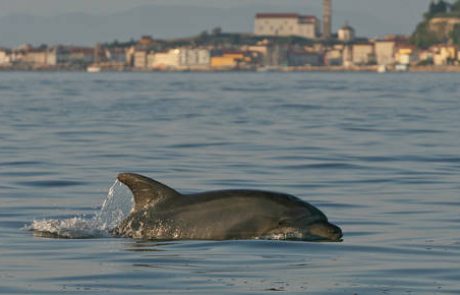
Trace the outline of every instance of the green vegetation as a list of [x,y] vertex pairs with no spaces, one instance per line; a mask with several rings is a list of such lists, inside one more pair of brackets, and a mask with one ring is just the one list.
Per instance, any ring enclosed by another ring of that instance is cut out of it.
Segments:
[[[216,27],[209,32],[207,31],[203,31],[198,35],[190,37],[165,40],[159,39],[155,39],[153,43],[145,48],[149,50],[160,51],[186,46],[198,47],[205,46],[209,46],[217,49],[236,50],[245,45],[255,45],[262,41],[267,40],[272,44],[279,45],[312,45],[315,41],[310,39],[294,36],[283,37],[265,36],[257,36],[252,34],[240,33],[224,33],[220,27]],[[126,48],[137,45],[137,42],[133,40],[126,42],[121,42],[115,39],[113,42],[104,44],[102,45],[109,48],[114,47],[121,47]]]
[[430,4],[428,12],[424,15],[426,19],[430,19],[436,16],[460,16],[460,0],[458,0],[454,3],[452,4],[443,0],[441,0],[437,2],[433,2]]
[[450,36],[452,39],[454,44],[460,45],[460,24],[456,24],[458,25],[455,25],[454,29],[451,33],[451,36]]
[[429,19],[439,14],[447,13],[449,5],[444,1],[442,0],[437,3],[433,2],[430,4],[428,12],[424,15],[426,19]]
[[460,0],[456,1],[452,6],[452,11],[459,12],[460,14]]
[[460,0],[458,0],[453,4],[443,0],[441,0],[436,2],[432,1],[427,11],[424,15],[424,20],[418,24],[415,31],[411,37],[411,43],[421,48],[427,48],[433,45],[444,43],[451,41],[455,44],[460,45],[460,26],[455,26],[454,30],[448,34],[445,32],[437,32],[430,30],[430,21],[435,17],[453,17],[460,18]]
[[103,44],[104,47],[111,48],[119,48],[117,47],[123,48],[127,48],[135,45],[136,43],[137,42],[133,39],[129,40],[131,41],[121,42],[116,39],[112,42],[111,43],[107,43]]
[[436,44],[442,43],[443,40],[435,33],[430,31],[429,28],[429,20],[426,20],[420,23],[419,23],[415,31],[411,37],[410,39],[411,43],[420,48],[424,48],[424,49],[428,48],[433,45]]
[[171,48],[182,46],[211,46],[215,48],[221,48],[230,49],[234,47],[235,49],[239,48],[243,45],[255,45],[264,40],[268,40],[275,44],[281,45],[284,44],[290,44],[309,45],[313,43],[313,40],[294,36],[284,37],[262,36],[257,36],[252,34],[234,33],[225,33],[219,28],[215,28],[210,32],[204,31],[197,36],[189,38],[169,40],[163,41],[164,46]]

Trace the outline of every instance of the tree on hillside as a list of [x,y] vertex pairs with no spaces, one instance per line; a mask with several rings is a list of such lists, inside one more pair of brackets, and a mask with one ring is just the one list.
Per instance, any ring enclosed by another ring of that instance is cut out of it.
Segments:
[[460,44],[460,33],[455,28],[454,32],[449,33],[449,38],[446,39],[445,34],[430,29],[430,23],[432,18],[439,16],[454,16],[458,14],[460,17],[460,0],[456,0],[454,4],[443,0],[437,1],[433,0],[430,4],[429,9],[424,15],[424,20],[420,23],[419,23],[411,37],[411,43],[421,48],[427,48],[435,44],[444,43],[448,41],[447,39],[453,40],[456,44]]
[[460,12],[460,0],[457,0],[452,6],[452,11],[456,12]]
[[451,37],[454,44],[459,45],[460,45],[460,24],[456,24],[458,25],[455,25],[454,29],[451,33]]
[[432,1],[430,5],[428,15],[431,17],[437,14],[443,13],[447,13],[448,12],[448,8],[450,4],[447,3],[443,0],[441,0],[437,2]]
[[440,43],[441,41],[434,33],[429,30],[427,21],[424,21],[419,24],[410,39],[411,43],[420,48],[428,48],[434,44]]

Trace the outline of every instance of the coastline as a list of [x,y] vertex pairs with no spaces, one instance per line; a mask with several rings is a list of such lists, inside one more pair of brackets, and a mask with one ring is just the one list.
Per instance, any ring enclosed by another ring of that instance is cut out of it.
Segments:
[[131,67],[118,65],[114,67],[101,67],[99,72],[89,72],[86,66],[74,65],[44,66],[22,65],[4,65],[0,67],[0,72],[86,72],[94,74],[100,72],[124,72],[147,73],[190,72],[194,73],[223,72],[278,72],[282,73],[295,72],[322,72],[347,73],[351,72],[400,73],[404,72],[411,73],[419,73],[423,72],[432,73],[460,73],[460,66],[449,65],[437,66],[432,65],[428,66],[411,66],[404,70],[399,70],[394,67],[387,67],[383,72],[378,69],[381,68],[377,65],[355,66],[313,66],[291,67],[271,67],[237,68],[207,69],[203,68],[197,69],[190,68],[176,69],[139,69]]

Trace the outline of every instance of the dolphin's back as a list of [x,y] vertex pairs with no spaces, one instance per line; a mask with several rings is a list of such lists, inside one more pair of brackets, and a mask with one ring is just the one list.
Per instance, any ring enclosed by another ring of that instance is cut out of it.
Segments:
[[191,239],[202,240],[247,239],[282,234],[293,234],[304,239],[308,233],[306,229],[315,224],[327,225],[327,218],[320,210],[306,202],[294,196],[286,194],[273,192],[252,190],[225,190],[183,195],[163,184],[144,176],[130,173],[123,173],[118,176],[119,180],[128,186],[134,194],[135,205],[131,214],[113,230],[113,234],[135,238],[160,240]]
[[216,220],[222,214],[236,216],[235,218],[241,218],[247,215],[254,216],[269,216],[276,217],[287,214],[299,215],[299,214],[315,216],[326,219],[323,213],[313,206],[291,195],[273,192],[250,190],[223,190],[221,191],[214,191],[187,195],[178,203],[174,209],[181,211],[181,209],[196,215],[208,215],[216,214]]

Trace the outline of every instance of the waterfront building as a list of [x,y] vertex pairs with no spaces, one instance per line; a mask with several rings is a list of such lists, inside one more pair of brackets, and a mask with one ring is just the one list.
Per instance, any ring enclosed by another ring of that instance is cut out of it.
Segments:
[[65,46],[56,46],[52,47],[42,46],[38,48],[28,47],[23,47],[13,50],[10,59],[13,63],[28,65],[35,67],[49,66],[66,65],[78,65],[76,66],[88,65],[94,61],[94,49],[87,47]]
[[418,60],[418,52],[415,46],[411,45],[402,45],[398,47],[398,48],[395,55],[395,60],[397,64],[406,65],[410,65],[416,63]]
[[355,65],[367,65],[375,63],[375,55],[374,44],[370,43],[358,43],[352,45],[352,63]]
[[42,48],[38,49],[32,49],[27,51],[24,56],[22,60],[22,62],[32,65],[40,66],[47,65],[47,48]]
[[59,46],[56,48],[57,52],[57,64],[61,64],[89,65],[95,61],[94,48],[89,47],[67,46]]
[[430,50],[421,50],[418,55],[418,60],[421,62],[428,63],[428,64],[432,62],[433,60],[433,52]]
[[160,52],[153,54],[153,59],[149,61],[149,67],[160,70],[204,70],[209,69],[211,62],[211,58],[209,49],[199,48],[192,48],[184,47],[169,50],[165,52]]
[[62,60],[62,58],[60,58],[59,53],[60,52],[59,47],[50,47],[52,48],[48,48],[46,60],[47,65],[51,66],[55,66],[58,65],[59,61],[60,60]]
[[220,52],[215,55],[214,54],[211,58],[211,68],[213,69],[222,70],[235,69],[239,67],[242,63],[250,61],[246,58],[244,51],[223,51],[225,52]]
[[265,56],[268,54],[269,48],[268,44],[257,44],[259,45],[254,45],[244,46],[241,48],[243,51],[247,51],[251,52],[260,56]]
[[287,45],[276,44],[272,44],[267,47],[267,54],[264,56],[263,61],[264,66],[271,67],[278,67],[287,66],[288,64],[288,51],[289,49]]
[[320,23],[316,16],[308,15],[301,15],[294,13],[258,13],[255,18],[254,31],[255,35],[270,36],[297,36],[305,38],[316,39],[319,35]]
[[0,48],[0,65],[9,64],[11,63],[11,51],[9,50],[4,48]]
[[458,60],[458,50],[456,46],[452,45],[435,45],[430,48],[433,54],[432,56],[433,58],[433,64],[437,66],[439,66],[453,64]]
[[105,48],[104,51],[104,56],[106,60],[110,62],[123,63],[127,63],[127,53],[125,48],[120,48],[114,47],[116,48]]
[[378,40],[376,41],[375,42],[375,52],[377,64],[382,65],[390,65],[395,63],[396,44],[396,40]]
[[190,69],[205,69],[209,68],[211,61],[210,51],[208,49],[198,48],[181,48],[179,52],[179,63],[180,67],[184,67]]
[[342,64],[344,67],[348,67],[353,66],[353,46],[350,44],[348,44],[344,46],[342,53]]
[[146,67],[149,68],[153,68],[153,67],[155,63],[155,58],[157,53],[153,52],[149,52],[147,55],[147,63]]
[[148,66],[150,66],[154,69],[159,70],[165,70],[178,69],[180,66],[180,49],[172,49],[165,52],[160,52],[154,53],[153,62]]
[[325,65],[332,66],[339,66],[343,65],[344,61],[343,60],[344,48],[335,48],[325,51],[324,60]]
[[323,61],[322,55],[318,53],[314,53],[301,50],[289,50],[287,56],[288,66],[296,67],[307,66],[319,66],[323,64],[322,59]]
[[346,42],[350,42],[354,40],[355,38],[355,32],[354,28],[348,25],[348,23],[347,22],[344,26],[339,29],[338,34],[338,39],[341,41]]
[[147,58],[148,52],[145,50],[136,50],[133,55],[133,64],[134,68],[139,69],[146,69],[147,67]]

